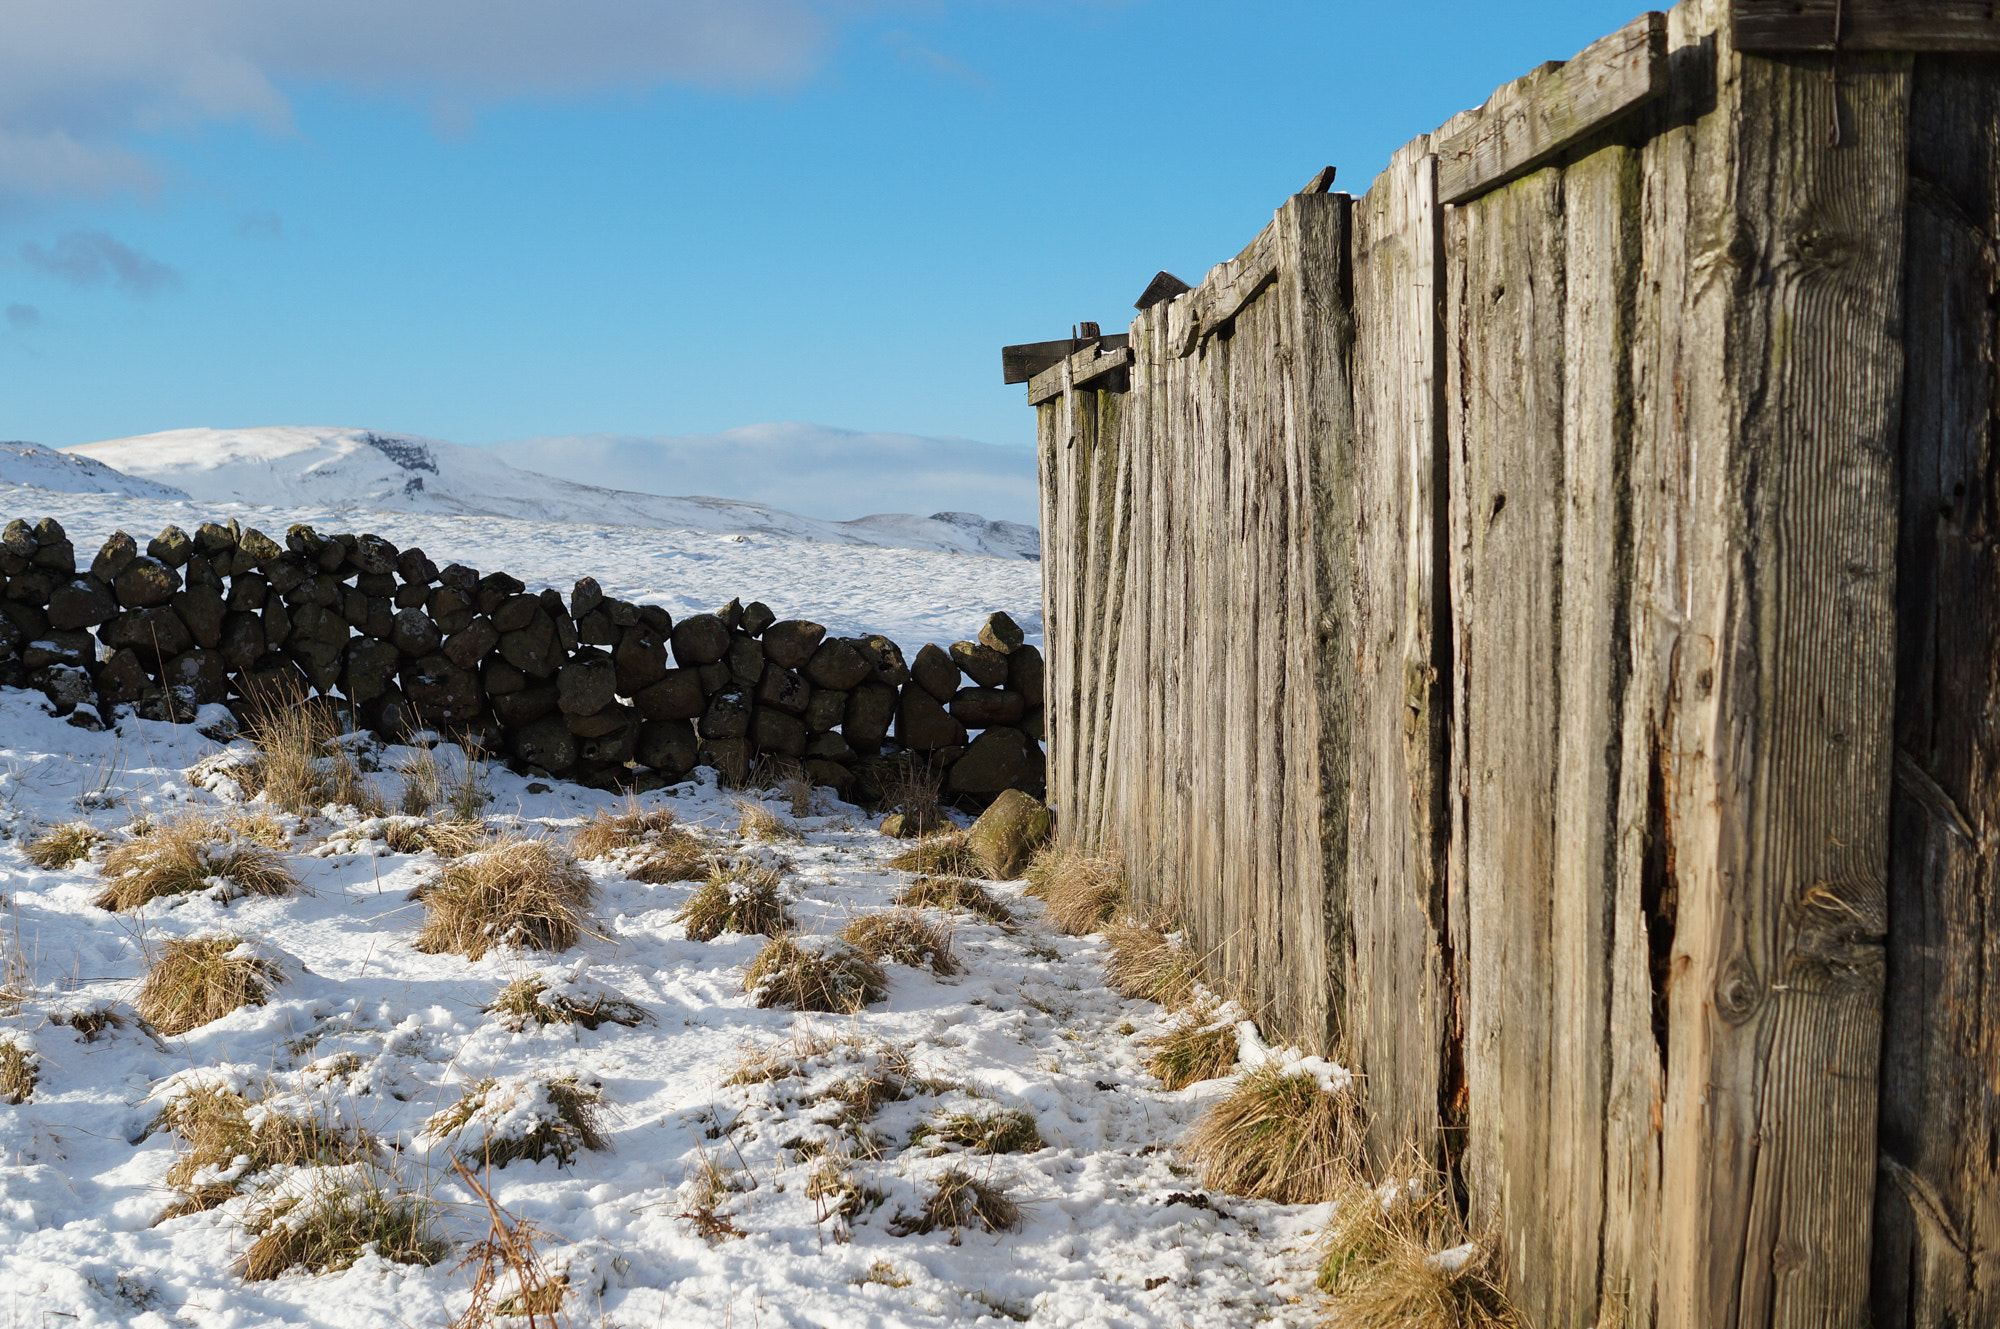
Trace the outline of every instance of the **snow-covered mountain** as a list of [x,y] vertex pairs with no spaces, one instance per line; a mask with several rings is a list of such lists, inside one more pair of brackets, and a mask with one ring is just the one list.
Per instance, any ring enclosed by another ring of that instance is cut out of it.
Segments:
[[770,534],[805,540],[1032,559],[1039,558],[1039,534],[1033,527],[960,513],[875,515],[844,523],[810,518],[754,503],[710,497],[670,497],[577,483],[516,468],[485,450],[422,437],[342,428],[270,427],[246,429],[187,429],[81,445],[63,451],[135,477],[177,487],[196,500],[288,507],[305,505],[447,515],[494,516],[548,522]]
[[0,442],[0,490],[23,486],[54,492],[113,494],[144,498],[183,499],[189,496],[168,485],[122,472],[92,457],[51,449],[29,441]]

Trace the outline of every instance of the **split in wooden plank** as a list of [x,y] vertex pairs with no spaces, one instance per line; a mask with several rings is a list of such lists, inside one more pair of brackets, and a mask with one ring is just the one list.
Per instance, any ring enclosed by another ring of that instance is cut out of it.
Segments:
[[[1037,405],[1061,395],[1066,389],[1090,384],[1131,365],[1133,356],[1128,344],[1129,335],[1120,335],[1086,347],[1038,374],[1030,382],[1028,392],[1030,404]],[[1114,340],[1121,344],[1111,346]]]
[[1985,0],[1733,0],[1732,13],[1734,44],[1739,52],[1762,54],[1817,52],[2000,53],[2000,8]]
[[1661,94],[1667,87],[1666,18],[1651,11],[1586,48],[1570,61],[1549,65],[1498,90],[1483,107],[1455,118],[1440,136],[1436,150],[1440,159],[1440,202],[1459,204],[1536,168],[1582,138]]

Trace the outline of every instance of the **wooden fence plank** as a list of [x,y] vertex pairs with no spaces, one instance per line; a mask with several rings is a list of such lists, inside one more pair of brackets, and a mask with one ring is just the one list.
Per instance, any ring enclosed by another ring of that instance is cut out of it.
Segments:
[[1666,19],[1661,13],[1650,12],[1592,44],[1567,62],[1555,63],[1497,90],[1483,107],[1454,119],[1437,137],[1440,202],[1459,204],[1541,165],[1566,148],[1658,96],[1666,88]]
[[1682,315],[1708,343],[1713,375],[1688,378],[1681,389],[1714,402],[1686,445],[1703,447],[1688,523],[1689,606],[1674,700],[1672,834],[1680,899],[1669,1000],[1670,1056],[1664,1144],[1662,1286],[1678,1299],[1663,1317],[1670,1326],[1859,1325],[1867,1322],[1868,1212],[1873,1196],[1893,664],[1893,411],[1899,395],[1907,60],[1845,57],[1837,91],[1859,129],[1838,149],[1827,142],[1835,92],[1825,61],[1740,60],[1721,48],[1716,117],[1729,134],[1694,181],[1696,217],[1730,217],[1730,278],[1717,282],[1712,251],[1690,260],[1707,268]]
[[2000,484],[1991,426],[1997,402],[1992,304],[2000,283],[1992,237],[2000,232],[2000,61],[1921,56],[1914,65],[1910,128],[1911,173],[1928,183],[1911,189],[1906,259],[1907,360],[1901,438],[1901,531],[1898,553],[1897,777],[1891,836],[1888,955],[1873,1270],[1874,1323],[1880,1329],[2000,1323],[2000,1099],[1991,1076],[2000,1063],[2000,897],[1994,836],[2000,825],[2000,735],[1967,717],[1992,715],[2000,699],[1993,663],[2000,658],[2000,518],[1990,501]]
[[2000,53],[2000,12],[1987,0],[1735,0],[1733,7],[1734,46],[1741,52],[1762,54],[1842,51],[1860,52]]
[[1437,574],[1442,437],[1439,290],[1439,225],[1435,161],[1422,138],[1400,150],[1355,210],[1356,589],[1352,641],[1354,684],[1348,898],[1355,959],[1345,1023],[1352,1062],[1367,1078],[1370,1155],[1385,1167],[1413,1147],[1436,1159],[1440,1149],[1438,1087],[1448,1003],[1442,954],[1443,732],[1441,653],[1449,648],[1436,623],[1442,585]]

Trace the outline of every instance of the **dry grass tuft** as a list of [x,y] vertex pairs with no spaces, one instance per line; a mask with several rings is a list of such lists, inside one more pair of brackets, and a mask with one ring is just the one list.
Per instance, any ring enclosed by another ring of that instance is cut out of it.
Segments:
[[1245,1074],[1235,1089],[1199,1117],[1183,1142],[1182,1152],[1210,1189],[1288,1204],[1319,1203],[1335,1197],[1353,1180],[1361,1137],[1358,1105],[1352,1091],[1327,1091],[1312,1072],[1267,1064]]
[[1175,940],[1163,926],[1149,922],[1116,924],[1104,929],[1112,953],[1104,965],[1106,981],[1112,988],[1129,999],[1154,1001],[1169,1011],[1182,1010],[1195,1000],[1201,987],[1196,958]]
[[249,1222],[256,1239],[238,1263],[241,1276],[250,1281],[269,1280],[298,1267],[315,1274],[340,1272],[370,1252],[395,1262],[426,1266],[438,1263],[450,1252],[450,1244],[436,1235],[435,1207],[424,1197],[388,1188],[382,1175],[370,1166],[317,1169],[300,1194],[288,1194],[263,1207]]
[[616,814],[600,809],[571,836],[571,848],[578,858],[588,860],[605,858],[618,851],[656,843],[671,833],[686,834],[677,827],[675,813],[665,806],[643,810],[635,798],[629,801],[625,811]]
[[565,990],[552,990],[546,979],[530,975],[508,984],[484,1011],[499,1016],[502,1024],[519,1033],[531,1023],[540,1026],[559,1024],[579,1025],[593,1032],[606,1022],[632,1028],[651,1018],[643,1008],[605,992],[583,993]]
[[764,841],[796,841],[802,839],[802,833],[790,825],[762,801],[751,799],[738,799],[735,804],[739,815],[738,828],[740,834],[748,839]]
[[740,861],[726,868],[717,868],[675,916],[690,940],[709,941],[725,933],[779,936],[793,926],[778,871]]
[[883,971],[844,942],[834,941],[810,948],[787,935],[769,941],[745,972],[744,990],[754,994],[759,1007],[853,1015],[886,995],[886,979]]
[[109,838],[87,822],[78,821],[54,826],[42,832],[24,846],[24,855],[33,866],[48,870],[62,870],[77,862],[87,860],[95,847]]
[[937,1153],[953,1147],[977,1153],[994,1154],[1033,1152],[1044,1147],[1034,1115],[1025,1109],[994,1109],[985,1111],[957,1111],[938,1114],[919,1127],[912,1139],[912,1145],[928,1145]]
[[1160,1037],[1148,1041],[1149,1054],[1144,1064],[1148,1072],[1156,1077],[1170,1091],[1229,1074],[1238,1061],[1238,1036],[1233,1022],[1212,1023],[1202,1018],[1205,1013],[1198,1014]]
[[952,827],[944,813],[942,802],[943,768],[931,761],[906,754],[901,759],[889,759],[874,782],[879,791],[878,810],[902,816],[909,833],[923,838]]
[[985,873],[985,864],[970,847],[967,832],[952,831],[947,833],[931,835],[889,860],[888,866],[897,870],[946,876],[979,877]]
[[468,1087],[455,1105],[427,1119],[421,1134],[440,1140],[455,1136],[454,1151],[467,1162],[501,1168],[514,1161],[551,1159],[566,1167],[580,1151],[607,1151],[611,1145],[599,1128],[604,1105],[601,1089],[581,1083],[575,1075],[552,1077],[529,1075],[502,1082],[487,1077]]
[[1374,1188],[1356,1178],[1336,1196],[1317,1283],[1333,1297],[1333,1323],[1363,1329],[1518,1329],[1520,1321],[1493,1275],[1489,1250],[1482,1244],[1469,1240],[1445,1189],[1432,1178],[1419,1177]]
[[105,856],[100,872],[107,884],[93,902],[100,908],[117,911],[134,910],[157,898],[219,890],[225,900],[245,895],[284,896],[296,890],[299,882],[272,847],[242,836],[235,826],[212,817],[192,814],[153,824],[147,834],[116,845]]
[[53,1025],[72,1028],[78,1032],[86,1043],[96,1041],[97,1036],[106,1029],[123,1029],[127,1023],[126,1019],[109,1006],[70,1010],[49,1015],[49,1022]]
[[431,747],[419,748],[417,753],[399,769],[403,779],[403,787],[398,803],[398,810],[407,816],[424,817],[445,800],[445,774]]
[[24,1036],[8,1031],[0,1031],[0,1104],[19,1105],[30,1101],[38,1080],[38,1057],[31,1042]]
[[950,951],[950,932],[912,909],[866,915],[852,920],[840,933],[839,937],[872,963],[891,962],[917,968],[929,967],[935,975],[948,976],[961,972],[963,966]]
[[180,1196],[156,1221],[164,1221],[215,1208],[239,1194],[257,1175],[275,1167],[334,1166],[372,1162],[379,1152],[376,1142],[364,1132],[340,1128],[314,1119],[253,1107],[241,1094],[216,1084],[196,1086],[178,1095],[162,1114],[160,1122],[182,1140],[182,1150],[164,1179]]
[[1125,896],[1123,866],[1110,858],[1091,855],[1070,843],[1056,843],[1039,850],[1026,870],[1027,890],[1045,902],[1049,919],[1060,931],[1077,936],[1092,934],[1110,920]]
[[686,1184],[686,1202],[677,1215],[710,1244],[743,1237],[748,1234],[720,1209],[728,1196],[746,1188],[741,1174],[718,1164],[704,1153],[702,1161]]
[[[866,1210],[879,1206],[886,1198],[883,1192],[862,1183],[850,1160],[829,1154],[818,1161],[807,1182],[806,1195],[815,1205],[817,1222],[823,1224],[836,1218],[843,1224]],[[843,1229],[841,1240],[846,1239]]]
[[261,792],[270,802],[288,813],[307,816],[330,804],[351,807],[364,816],[384,816],[388,808],[359,767],[349,746],[337,741],[345,731],[337,709],[323,698],[268,697],[251,717],[244,733],[258,750],[255,762],[234,766],[227,771],[248,797]]
[[935,1189],[918,1217],[898,1224],[895,1229],[898,1235],[950,1231],[955,1242],[959,1232],[966,1228],[993,1233],[1013,1231],[1021,1221],[1021,1206],[1008,1198],[1003,1187],[976,1179],[963,1169],[952,1168],[937,1178]]
[[813,815],[816,809],[816,799],[814,786],[808,778],[801,775],[790,777],[780,782],[776,791],[788,805],[794,820]]
[[490,847],[451,862],[423,890],[426,919],[415,940],[416,949],[428,953],[456,952],[476,961],[492,949],[511,946],[556,952],[568,949],[586,932],[586,912],[595,895],[594,885],[569,853],[545,840],[511,836]]
[[978,882],[960,876],[920,876],[895,897],[894,903],[908,907],[926,907],[969,912],[1003,925],[1013,922],[1013,914]]
[[258,954],[253,945],[238,935],[203,936],[168,940],[151,963],[133,1009],[164,1035],[177,1035],[213,1022],[244,1006],[262,1005],[284,976],[278,965]]

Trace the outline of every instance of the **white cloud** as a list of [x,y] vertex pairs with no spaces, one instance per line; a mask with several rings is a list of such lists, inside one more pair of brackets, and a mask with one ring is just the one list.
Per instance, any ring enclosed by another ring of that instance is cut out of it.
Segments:
[[290,128],[292,111],[280,86],[292,80],[332,82],[466,109],[520,97],[563,97],[676,82],[700,86],[751,88],[789,85],[809,74],[827,44],[829,24],[804,0],[248,0],[0,0],[0,195],[93,195],[150,187],[154,173],[119,143],[122,135],[222,120],[244,120],[280,133]]
[[850,431],[806,423],[771,423],[740,427],[717,434],[662,437],[599,435],[526,438],[491,448],[514,466],[587,484],[658,494],[714,496],[754,501],[809,516],[843,521],[879,513],[974,512],[986,517],[1039,525],[1035,452],[1031,448],[993,445],[961,439]]

